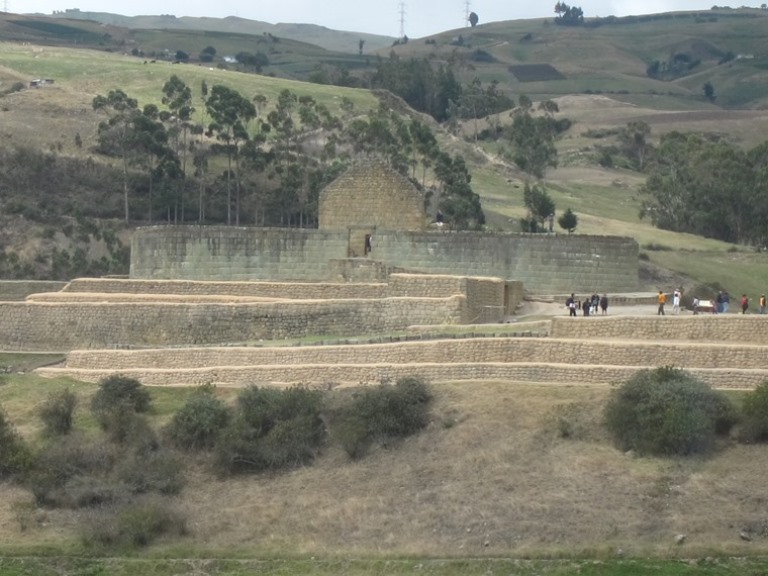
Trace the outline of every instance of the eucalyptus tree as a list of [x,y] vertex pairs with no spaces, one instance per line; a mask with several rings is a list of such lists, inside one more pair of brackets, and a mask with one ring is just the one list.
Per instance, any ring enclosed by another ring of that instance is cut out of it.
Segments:
[[[554,143],[556,132],[556,121],[549,116],[533,117],[528,113],[529,105],[514,114],[513,122],[509,134],[509,142],[512,148],[511,153],[512,159],[521,170],[539,179],[543,177],[547,168],[557,166],[557,150]],[[522,95],[519,100],[521,108],[524,104]]]
[[481,206],[479,196],[471,189],[471,176],[462,157],[458,155],[453,157],[443,152],[437,155],[434,171],[437,178],[441,184],[441,194],[438,205],[445,217],[447,223],[452,227],[459,229],[480,229],[485,223],[485,216]]
[[172,115],[167,119],[171,125],[169,133],[174,144],[175,152],[180,161],[179,198],[181,205],[181,217],[184,221],[184,193],[186,185],[187,161],[189,149],[189,137],[192,126],[192,116],[195,111],[193,104],[191,88],[176,75],[172,75],[170,79],[164,84],[162,101],[169,109]]
[[101,122],[98,128],[98,149],[102,154],[119,157],[122,162],[124,207],[124,218],[127,223],[130,217],[129,202],[129,167],[132,157],[135,153],[133,134],[135,120],[141,116],[137,100],[128,96],[124,91],[118,89],[109,91],[106,96],[99,95],[93,98],[92,105],[93,109],[104,111],[108,116],[107,121]]
[[207,82],[202,80],[200,90],[200,96],[202,105],[200,122],[192,125],[190,131],[197,137],[193,142],[192,148],[193,156],[194,174],[198,179],[198,222],[201,223],[205,220],[205,192],[207,179],[208,165],[210,150],[206,143],[205,137],[207,117],[206,116],[206,104],[209,92]]
[[[147,104],[141,114],[135,117],[133,128],[133,147],[136,152],[134,163],[146,169],[148,176],[148,220],[152,223],[153,215],[153,204],[154,186],[156,179],[160,179],[164,185],[167,180],[177,181],[181,175],[176,151],[170,147],[168,133],[162,121],[160,112],[155,104]],[[162,187],[167,190],[167,185]]]
[[[233,160],[237,165],[239,161],[239,143],[249,140],[249,134],[247,128],[249,121],[256,117],[256,109],[253,103],[244,97],[237,91],[222,85],[214,85],[206,102],[206,109],[212,120],[209,126],[209,131],[216,136],[219,141],[223,143],[222,147],[227,156],[226,190],[227,196],[227,223],[232,224],[231,211],[232,201],[231,182]],[[239,224],[240,210],[240,184],[238,171],[236,185],[236,224]]]

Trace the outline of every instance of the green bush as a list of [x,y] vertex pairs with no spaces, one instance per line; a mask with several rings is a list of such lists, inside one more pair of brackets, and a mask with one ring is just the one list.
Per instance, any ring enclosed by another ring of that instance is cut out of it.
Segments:
[[102,424],[111,417],[113,413],[127,409],[139,413],[146,412],[150,406],[150,397],[149,393],[138,380],[118,374],[107,377],[101,381],[98,390],[91,400],[91,411]]
[[216,446],[216,461],[222,469],[231,472],[240,472],[270,470],[305,464],[313,460],[325,436],[325,429],[321,415],[323,404],[323,392],[302,387],[293,387],[284,390],[251,386],[242,391],[237,399],[235,416],[222,434]]
[[653,370],[642,370],[613,392],[604,412],[606,426],[621,450],[633,450],[641,454],[670,456],[709,453],[714,447],[716,435],[727,433],[736,421],[735,410],[726,396],[681,370],[670,367],[663,367]]
[[350,404],[342,410],[334,426],[334,437],[339,441],[350,456],[356,458],[363,456],[372,442],[388,438],[405,437],[423,429],[429,423],[428,408],[431,396],[424,380],[416,377],[407,377],[398,380],[394,386],[384,385],[362,390]]
[[71,431],[73,423],[73,416],[77,401],[76,395],[70,389],[64,389],[59,391],[51,393],[40,408],[40,417],[44,426],[44,434],[47,436],[57,436],[67,434]]
[[146,446],[150,448],[155,448],[159,445],[157,437],[147,420],[143,415],[135,413],[129,405],[121,404],[111,412],[100,412],[101,419],[100,423],[108,438],[114,443],[135,446]]
[[18,477],[25,473],[30,467],[32,463],[32,455],[26,444],[10,422],[4,410],[0,407],[0,480]]
[[749,443],[762,442],[768,441],[768,380],[759,385],[756,389],[746,394],[743,400],[741,413],[742,417],[739,429],[738,437],[741,442]]
[[213,447],[221,432],[229,422],[230,416],[230,410],[224,403],[213,394],[213,389],[209,387],[202,387],[190,398],[180,410],[176,412],[166,429],[166,434],[177,447],[187,450],[209,449]]

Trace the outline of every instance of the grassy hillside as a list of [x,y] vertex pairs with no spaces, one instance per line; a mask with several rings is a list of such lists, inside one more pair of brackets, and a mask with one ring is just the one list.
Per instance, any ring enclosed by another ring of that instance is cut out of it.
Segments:
[[[763,141],[768,113],[762,110],[729,111],[706,103],[701,110],[674,109],[675,97],[646,95],[642,105],[626,94],[602,95],[558,96],[559,114],[575,122],[559,143],[560,168],[549,172],[544,183],[560,211],[570,206],[581,219],[577,232],[627,235],[636,238],[651,262],[692,276],[696,282],[718,283],[738,293],[745,291],[756,296],[768,286],[768,273],[763,272],[764,254],[698,237],[657,230],[648,221],[638,219],[644,177],[640,174],[617,169],[606,169],[596,165],[596,147],[607,142],[588,135],[621,127],[630,121],[642,120],[651,126],[651,141],[670,129],[722,134],[746,147]],[[260,75],[246,74],[195,65],[172,65],[167,62],[146,63],[130,56],[101,51],[6,43],[0,68],[0,88],[42,77],[55,79],[54,85],[11,93],[0,99],[3,132],[7,142],[60,151],[64,154],[89,155],[102,116],[90,108],[93,97],[119,87],[142,103],[160,103],[162,84],[175,73],[193,88],[198,103],[200,82],[226,84],[249,96],[263,93],[271,104],[285,87],[300,95],[311,95],[340,117],[342,98],[350,98],[359,114],[378,106],[378,99],[369,91],[303,83]],[[480,143],[483,149],[449,136],[433,123],[442,144],[454,153],[462,153],[472,167],[474,190],[480,194],[491,229],[514,230],[524,211],[522,197],[524,174],[495,157],[493,146]],[[465,122],[464,131],[470,136],[473,126]],[[77,133],[82,140],[82,147],[75,146]],[[498,122],[509,121],[508,115],[501,114]],[[717,262],[705,267],[703,262]]]
[[[552,19],[508,20],[440,34],[392,47],[392,39],[332,30],[303,24],[268,24],[236,18],[176,18],[172,16],[139,16],[131,18],[105,13],[66,11],[50,17],[0,15],[0,38],[17,41],[88,46],[130,52],[133,48],[149,52],[184,50],[194,58],[207,46],[216,47],[218,57],[243,51],[266,50],[272,62],[266,73],[304,80],[320,65],[343,68],[359,75],[375,66],[375,56],[388,57],[391,51],[404,58],[427,58],[436,63],[449,63],[464,82],[477,77],[484,82],[497,81],[501,89],[514,96],[525,94],[536,100],[578,93],[618,94],[627,101],[644,106],[676,110],[734,108],[761,108],[768,100],[768,85],[764,80],[764,71],[768,66],[768,52],[763,41],[768,11],[750,8],[720,9],[694,12],[679,12],[633,17],[587,17],[583,26],[557,26]],[[550,65],[560,74],[559,79],[546,80],[529,70],[524,77],[517,66]],[[654,79],[646,72],[654,61],[675,70]],[[708,81],[715,89],[715,105],[703,97],[703,85]],[[363,56],[358,55],[359,40],[365,40]],[[268,45],[277,38],[281,46]]]
[[357,54],[359,50],[359,40],[365,40],[366,53],[391,46],[395,39],[391,37],[351,31],[332,30],[318,25],[298,23],[278,23],[274,24],[232,16],[224,18],[194,17],[177,17],[170,15],[123,16],[118,14],[84,11],[70,9],[52,15],[53,17],[77,20],[87,20],[130,29],[147,30],[203,31],[221,36],[228,34],[261,36],[268,34],[282,38],[308,43],[330,51],[344,52]]
[[[643,17],[588,19],[583,27],[554,26],[551,19],[516,20],[484,24],[468,30],[458,39],[453,33],[435,35],[428,45],[422,41],[411,42],[394,50],[399,54],[459,61],[462,78],[469,79],[477,76],[485,82],[494,80],[514,94],[527,94],[535,100],[583,92],[615,94],[639,104],[647,104],[663,95],[676,109],[705,108],[710,107],[703,97],[702,85],[709,80],[715,88],[717,105],[756,107],[764,102],[768,94],[763,78],[768,55],[762,41],[768,12],[750,9],[673,13]],[[657,80],[647,76],[646,69],[655,60],[668,61],[676,54],[683,54],[700,63],[676,78]],[[536,81],[519,81],[509,66],[549,63],[565,76],[560,80]],[[728,53],[749,57],[718,64]]]

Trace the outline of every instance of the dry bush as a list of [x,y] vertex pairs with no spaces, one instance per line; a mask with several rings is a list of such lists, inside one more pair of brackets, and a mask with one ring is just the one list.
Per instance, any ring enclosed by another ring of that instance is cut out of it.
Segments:
[[162,536],[182,536],[187,534],[187,523],[185,515],[167,502],[156,499],[147,499],[117,506],[106,506],[92,511],[84,517],[80,527],[80,534],[86,546],[126,549],[146,547]]
[[47,436],[57,436],[69,433],[72,429],[74,412],[77,404],[77,397],[70,389],[64,389],[50,394],[40,408],[40,417],[44,424],[43,433]]

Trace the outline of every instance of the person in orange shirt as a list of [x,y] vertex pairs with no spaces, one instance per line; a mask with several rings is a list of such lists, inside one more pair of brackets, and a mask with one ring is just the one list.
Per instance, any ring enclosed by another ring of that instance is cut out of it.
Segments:
[[759,303],[759,313],[763,315],[766,314],[766,297],[764,294],[760,296]]
[[658,310],[657,315],[665,315],[664,308],[666,301],[666,295],[660,289],[658,297]]

